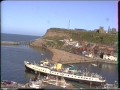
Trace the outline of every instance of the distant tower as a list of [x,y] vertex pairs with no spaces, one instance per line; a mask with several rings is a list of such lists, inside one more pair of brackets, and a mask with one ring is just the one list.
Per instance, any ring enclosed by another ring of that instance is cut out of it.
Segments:
[[[106,22],[109,24],[108,21],[109,23],[109,18],[106,18]],[[110,26],[108,25],[108,33],[110,32],[109,29],[110,31]]]
[[108,33],[110,33],[110,26],[108,26]]
[[68,28],[69,30],[70,27],[70,21],[69,19]]

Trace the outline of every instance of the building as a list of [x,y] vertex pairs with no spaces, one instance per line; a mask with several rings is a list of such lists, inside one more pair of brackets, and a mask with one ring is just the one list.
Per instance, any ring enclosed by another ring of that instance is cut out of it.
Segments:
[[117,61],[117,57],[109,55],[103,55],[103,59],[109,60],[112,61]]
[[87,30],[83,29],[79,29],[75,28],[76,31],[83,32],[87,32]]
[[108,33],[111,34],[116,34],[117,32],[116,28],[110,28],[110,25],[108,28]]
[[97,31],[95,32],[102,33],[106,33],[106,32],[103,27],[100,26],[100,28],[95,30]]
[[86,57],[93,58],[93,54],[91,53],[89,53],[85,55]]

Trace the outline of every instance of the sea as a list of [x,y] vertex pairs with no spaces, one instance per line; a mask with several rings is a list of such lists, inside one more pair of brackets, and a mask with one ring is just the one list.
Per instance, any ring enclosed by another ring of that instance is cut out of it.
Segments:
[[[51,52],[47,50],[41,48],[33,47],[26,45],[10,45],[6,46],[2,45],[1,48],[1,80],[6,80],[13,81],[24,84],[28,82],[31,79],[29,78],[33,78],[35,75],[34,73],[26,72],[25,69],[24,62],[25,60],[29,61],[33,63],[38,63],[42,60],[47,59],[51,60],[52,56]],[[78,69],[79,70],[84,71],[86,70],[90,72],[96,73],[100,75],[106,79],[107,83],[112,84],[114,84],[115,81],[118,81],[118,65],[116,64],[98,63],[77,63],[79,64],[74,64]],[[35,40],[36,39],[41,38],[40,36],[24,35],[12,34],[8,34],[2,33],[1,36],[1,41],[12,41],[14,42]],[[72,84],[77,88],[89,88],[89,85],[79,83],[72,81],[67,81],[67,82]],[[92,65],[94,64],[98,65],[96,66]]]

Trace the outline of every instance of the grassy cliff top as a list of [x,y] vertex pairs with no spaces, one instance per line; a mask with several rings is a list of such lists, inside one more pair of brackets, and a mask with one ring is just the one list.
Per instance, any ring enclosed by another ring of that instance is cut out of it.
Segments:
[[103,33],[99,33],[91,31],[80,31],[72,30],[57,28],[50,28],[50,30],[49,28],[44,36],[44,38],[48,39],[57,40],[63,39],[66,38],[70,38],[68,39],[72,38],[74,40],[81,41],[85,41],[95,43],[108,45],[112,45],[116,43],[114,42],[117,42],[117,34],[113,34]]

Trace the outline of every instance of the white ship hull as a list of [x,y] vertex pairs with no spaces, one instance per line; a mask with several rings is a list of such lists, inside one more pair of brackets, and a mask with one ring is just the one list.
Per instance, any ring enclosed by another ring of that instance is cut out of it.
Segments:
[[26,69],[34,72],[39,72],[45,75],[49,74],[52,75],[60,77],[64,77],[66,79],[73,80],[81,82],[85,82],[86,83],[98,85],[105,84],[106,82],[106,80],[100,79],[95,77],[94,79],[94,77],[82,76],[81,76],[70,74],[65,73],[51,70],[48,68],[37,65],[35,65],[26,61],[24,61],[24,62]]

